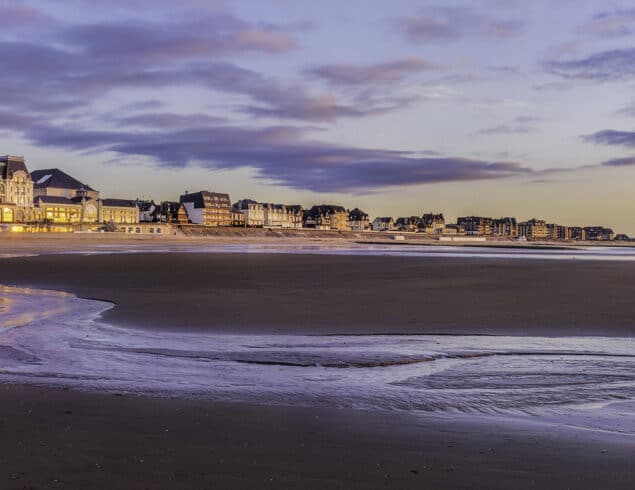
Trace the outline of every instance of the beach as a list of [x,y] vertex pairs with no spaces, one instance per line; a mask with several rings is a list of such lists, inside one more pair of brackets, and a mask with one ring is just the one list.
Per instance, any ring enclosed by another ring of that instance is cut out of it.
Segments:
[[151,254],[49,255],[8,259],[1,262],[0,283],[66,291],[87,298],[101,299],[115,303],[115,308],[104,313],[104,319],[115,324],[133,327],[196,329],[241,333],[373,334],[436,333],[447,334],[564,335],[634,335],[635,329],[632,300],[635,295],[635,262],[560,261],[474,258],[329,256],[296,254],[156,253]]
[[[123,390],[91,390],[61,378],[52,384],[42,377],[26,385],[14,382],[0,384],[0,480],[3,488],[448,488],[633,488],[635,477],[631,464],[635,441],[631,432],[578,426],[557,416],[510,416],[496,410],[483,414],[377,408],[355,408],[352,404],[296,403],[302,394],[274,403],[264,403],[261,397],[237,402],[174,391],[155,396]],[[635,330],[632,300],[635,289],[635,262],[454,257],[429,257],[248,253],[177,253],[151,249],[132,254],[97,253],[94,246],[85,253],[6,258],[1,261],[0,284],[62,291],[111,303],[99,317],[116,329],[154,336],[210,335],[283,336],[346,336],[363,339],[428,334],[447,336],[500,336],[570,337],[589,336],[632,338]],[[608,412],[607,420],[633,420],[633,406],[623,400]],[[293,366],[266,364],[252,366],[254,372],[292,372]],[[457,380],[435,377],[445,384]],[[340,372],[365,373],[354,368]],[[547,362],[559,362],[560,353]],[[162,367],[157,356],[157,374]]]

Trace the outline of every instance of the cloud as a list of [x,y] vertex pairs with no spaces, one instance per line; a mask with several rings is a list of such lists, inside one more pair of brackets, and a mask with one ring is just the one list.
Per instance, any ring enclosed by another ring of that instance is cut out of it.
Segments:
[[476,132],[475,134],[487,135],[506,134],[525,134],[534,132],[537,129],[531,124],[544,120],[541,118],[533,116],[522,115],[518,116],[508,123],[482,129]]
[[[255,52],[272,55],[294,49],[297,44],[291,34],[294,30],[312,28],[304,24],[281,25],[248,23],[233,16],[217,14],[204,16],[199,19],[180,18],[162,22],[126,18],[88,24],[69,24],[58,21],[55,28],[42,38],[26,35],[20,42],[0,38],[0,57],[2,64],[0,75],[0,106],[18,112],[46,114],[56,118],[65,110],[88,107],[116,90],[135,89],[153,90],[186,85],[211,91],[239,95],[245,98],[232,107],[233,111],[255,117],[331,122],[343,117],[367,117],[397,110],[415,102],[418,97],[363,91],[342,94],[313,92],[300,83],[286,83],[227,61],[223,57]],[[412,70],[424,70],[424,60],[412,59],[375,66],[376,77],[382,68],[386,77]],[[128,107],[128,111],[141,110]],[[365,74],[373,72],[372,67]]]
[[467,7],[433,7],[421,9],[418,14],[400,18],[396,21],[397,28],[408,41],[416,43],[443,43],[452,42],[464,37],[480,37],[493,40],[504,39],[518,35],[524,27],[524,21],[513,19],[499,19],[483,15]]
[[206,125],[218,124],[224,122],[223,118],[211,116],[206,114],[189,114],[159,113],[147,113],[119,118],[117,122],[119,126],[132,126],[144,128],[177,128],[196,127]]
[[595,15],[586,23],[581,28],[582,32],[598,37],[609,38],[628,36],[635,33],[635,9],[622,9],[618,10],[608,11],[601,12]]
[[218,15],[200,19],[180,21],[173,19],[168,23],[137,20],[72,25],[61,31],[61,39],[81,49],[96,61],[105,61],[115,59],[133,59],[139,63],[154,61],[184,60],[191,58],[249,52],[273,54],[288,52],[298,47],[297,41],[287,32],[270,25],[262,26],[251,24],[229,15]]
[[[42,124],[40,120],[30,121],[22,128],[22,136],[36,145],[74,151],[109,152],[121,157],[147,157],[158,165],[172,168],[194,165],[215,169],[251,168],[256,170],[259,178],[291,188],[321,192],[370,192],[384,187],[433,183],[493,179],[533,174],[532,170],[517,163],[450,157],[431,156],[426,152],[414,152],[380,149],[371,149],[325,143],[305,138],[306,130],[289,126],[274,126],[262,128],[218,125],[210,121],[197,121],[203,124],[186,127],[167,124],[186,116],[163,114],[157,119],[156,114],[139,115],[142,120],[155,121],[155,125],[146,125],[146,130],[127,128],[109,131]],[[11,119],[3,120],[0,114],[0,127],[11,126]],[[188,118],[193,122],[198,120],[198,116]]]
[[635,166],[635,156],[630,156],[632,157],[627,157],[611,159],[601,163],[602,166],[610,166],[614,167],[627,166]]
[[616,112],[619,115],[631,117],[635,117],[635,102],[631,103],[631,104],[620,109]]
[[632,79],[635,75],[635,48],[626,48],[599,52],[584,58],[565,61],[559,61],[553,60],[545,62],[544,66],[547,71],[566,79],[574,79],[600,81],[615,81]]
[[307,74],[326,81],[334,85],[353,85],[376,84],[384,84],[401,81],[410,75],[424,71],[435,70],[441,69],[443,67],[419,58],[408,58],[383,63],[362,65],[356,64],[340,64],[324,65],[304,70]]
[[611,130],[603,130],[592,134],[583,136],[582,139],[586,142],[614,146],[635,147],[635,132]]

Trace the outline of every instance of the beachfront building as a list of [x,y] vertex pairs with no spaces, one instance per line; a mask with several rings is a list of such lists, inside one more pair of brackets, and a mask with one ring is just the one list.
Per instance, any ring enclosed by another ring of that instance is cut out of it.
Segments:
[[436,214],[432,213],[427,213],[423,214],[418,224],[418,231],[422,233],[431,234],[442,234],[445,229],[445,221],[443,213]]
[[241,212],[232,207],[231,212],[232,226],[235,227],[245,227],[245,215]]
[[568,227],[567,229],[567,233],[569,237],[569,239],[573,240],[582,241],[586,240],[586,233],[584,228],[580,227]]
[[547,238],[550,240],[565,240],[569,239],[568,230],[569,230],[566,226],[555,224],[547,224]]
[[109,199],[102,199],[99,192],[88,185],[76,179],[60,169],[52,168],[32,171],[34,202],[36,207],[40,212],[41,220],[50,223],[79,224],[103,223],[126,224],[139,222],[139,210],[134,200]]
[[151,200],[139,200],[139,199],[134,202],[139,210],[139,221],[143,223],[150,222],[148,223],[160,222],[160,206]]
[[35,217],[33,206],[33,183],[31,175],[27,168],[23,157],[6,155],[0,157],[0,223],[6,223],[34,221]]
[[534,218],[524,222],[519,223],[519,236],[524,237],[529,240],[546,239],[548,238],[548,231],[546,223],[544,220],[539,220]]
[[265,203],[263,204],[264,214],[264,226],[272,228],[281,228],[290,229],[295,228],[296,218],[294,209],[289,209],[285,204]]
[[98,206],[99,193],[88,185],[81,182],[60,169],[53,168],[32,171],[32,176],[34,184],[34,199],[35,205],[42,213],[44,222],[67,224],[94,223],[98,222],[99,215]]
[[291,215],[293,224],[292,229],[299,229],[303,228],[304,216],[304,211],[301,205],[287,205],[287,210]]
[[453,235],[451,236],[461,235],[465,234],[465,232],[459,225],[455,224],[446,224],[444,231],[444,235]]
[[357,207],[349,212],[348,217],[348,226],[350,230],[355,231],[367,231],[370,227],[369,215]]
[[186,209],[190,223],[200,225],[217,227],[224,226],[231,226],[232,222],[230,198],[228,194],[205,191],[201,191],[193,193],[186,193],[180,196],[180,201]]
[[457,220],[457,225],[463,229],[466,235],[477,236],[490,236],[492,233],[492,229],[493,219],[489,217],[471,216],[459,217]]
[[159,207],[159,221],[164,223],[173,224],[188,224],[189,220],[185,206],[179,202],[167,201],[162,201]]
[[314,206],[304,213],[303,220],[304,227],[322,230],[348,230],[348,212],[344,207],[335,205],[325,204]]
[[586,240],[599,241],[610,241],[614,239],[615,235],[612,229],[599,226],[591,226],[589,227],[585,227],[584,229],[586,237]]
[[372,227],[373,231],[391,231],[395,230],[395,223],[393,217],[376,217],[372,223]]
[[98,211],[99,217],[98,222],[103,223],[130,224],[139,223],[139,208],[138,208],[135,200],[113,199],[110,198],[106,199],[98,199]]
[[243,216],[243,225],[249,227],[263,227],[265,222],[265,211],[262,203],[249,199],[243,199],[236,202],[233,206],[233,210],[242,214]]
[[503,218],[493,219],[492,221],[491,234],[498,237],[505,238],[517,238],[519,235],[519,230],[517,221],[515,217],[501,217]]
[[420,219],[418,216],[412,216],[408,217],[398,217],[395,223],[395,229],[399,231],[408,232],[417,232],[418,230]]

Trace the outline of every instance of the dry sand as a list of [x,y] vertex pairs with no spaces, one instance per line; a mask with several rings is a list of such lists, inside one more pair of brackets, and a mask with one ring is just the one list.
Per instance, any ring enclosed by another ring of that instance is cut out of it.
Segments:
[[[0,488],[133,489],[277,488],[327,489],[420,488],[443,489],[567,489],[634,489],[635,473],[632,467],[635,443],[632,437],[487,418],[413,416],[397,413],[250,406],[211,402],[144,398],[0,385]],[[234,332],[373,333],[419,332],[571,335],[584,334],[633,336],[635,329],[632,301],[635,291],[635,263],[376,257],[210,254],[147,254],[143,255],[51,256],[16,258],[0,261],[0,283],[61,289],[118,303],[106,316],[107,321],[136,327],[209,329]]]

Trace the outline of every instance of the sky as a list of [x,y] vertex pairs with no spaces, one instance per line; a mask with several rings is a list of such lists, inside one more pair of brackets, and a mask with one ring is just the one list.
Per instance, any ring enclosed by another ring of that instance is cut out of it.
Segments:
[[175,200],[185,191],[209,190],[229,193],[233,201],[244,198],[309,206],[325,202],[364,209],[371,217],[420,215],[425,212],[443,212],[449,220],[465,215],[534,217],[567,225],[604,225],[635,236],[635,6],[629,1],[537,0],[408,1],[360,0],[217,0],[113,0],[109,2],[0,0],[0,154],[24,155],[30,170],[58,167],[111,197]]

